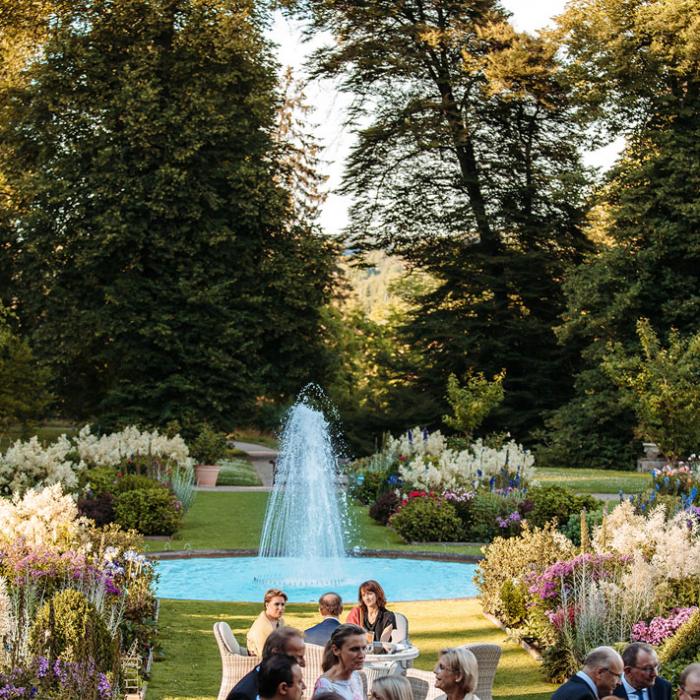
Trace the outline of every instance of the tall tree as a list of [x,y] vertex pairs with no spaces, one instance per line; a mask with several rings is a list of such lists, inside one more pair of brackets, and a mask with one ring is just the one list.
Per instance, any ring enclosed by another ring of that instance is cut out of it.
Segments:
[[633,437],[634,414],[602,367],[613,342],[633,356],[641,352],[635,326],[639,318],[648,318],[664,342],[673,327],[683,336],[696,332],[700,318],[700,199],[700,49],[696,40],[700,19],[698,3],[681,0],[575,0],[561,22],[576,100],[603,133],[626,136],[628,146],[598,196],[605,213],[601,248],[576,271],[567,284],[568,307],[561,332],[563,340],[580,345],[585,365],[576,378],[576,396],[551,418],[550,457],[555,461],[586,465],[630,466],[638,446]]
[[[42,50],[24,67],[26,81],[0,92],[2,168],[18,194],[12,215],[17,264],[14,271],[21,311],[38,353],[51,361],[66,410],[76,416],[99,415],[107,421],[136,420],[153,423],[206,418],[221,425],[249,415],[256,397],[276,390],[264,368],[276,362],[280,373],[314,365],[320,342],[314,323],[304,325],[305,348],[288,354],[283,344],[271,349],[267,327],[281,307],[293,307],[293,315],[312,315],[327,286],[327,272],[321,263],[310,265],[304,256],[323,248],[287,224],[293,214],[290,195],[280,184],[281,148],[274,139],[277,102],[275,65],[262,33],[264,19],[249,0],[76,0],[53,15]],[[294,297],[293,303],[267,284],[272,277]],[[308,284],[310,268],[319,276]]]
[[426,365],[414,387],[435,397],[435,421],[445,412],[444,387],[450,372],[462,376],[471,369],[493,375],[506,368],[506,398],[496,415],[500,423],[522,436],[539,423],[542,412],[559,405],[568,395],[571,367],[552,330],[564,305],[560,282],[567,265],[576,261],[587,244],[580,231],[585,181],[576,151],[581,132],[573,119],[553,41],[514,32],[504,8],[495,0],[370,0],[359,4],[333,0],[309,0],[296,9],[310,21],[310,33],[327,29],[338,42],[315,53],[316,74],[338,79],[341,89],[357,95],[350,116],[360,134],[346,173],[346,191],[354,196],[350,232],[362,247],[384,247],[438,279],[438,286],[419,300],[419,309],[405,329],[406,337],[425,358]]

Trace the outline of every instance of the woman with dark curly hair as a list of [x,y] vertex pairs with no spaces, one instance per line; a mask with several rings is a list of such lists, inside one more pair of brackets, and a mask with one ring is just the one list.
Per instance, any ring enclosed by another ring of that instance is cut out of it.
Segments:
[[[358,605],[354,607],[348,615],[347,622],[363,627],[367,633],[372,633],[374,641],[379,641],[384,633],[384,642],[397,625],[395,615],[386,608],[386,596],[380,584],[375,580],[369,580],[360,584],[358,594]],[[388,628],[392,628],[389,632],[385,633]]]

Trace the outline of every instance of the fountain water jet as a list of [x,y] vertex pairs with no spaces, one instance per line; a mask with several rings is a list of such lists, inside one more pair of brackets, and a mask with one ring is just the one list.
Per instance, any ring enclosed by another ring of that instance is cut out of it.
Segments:
[[259,557],[266,558],[272,557],[279,558],[279,574],[271,583],[282,585],[300,585],[307,584],[328,585],[341,582],[344,577],[345,550],[343,532],[345,521],[345,502],[338,489],[337,459],[331,440],[329,425],[322,412],[310,406],[307,399],[303,398],[290,409],[282,435],[274,486],[268,502],[260,544]]

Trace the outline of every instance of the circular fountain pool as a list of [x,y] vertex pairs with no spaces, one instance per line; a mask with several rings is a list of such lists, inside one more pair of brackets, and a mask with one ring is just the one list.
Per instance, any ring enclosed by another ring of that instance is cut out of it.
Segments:
[[[265,590],[277,581],[276,587],[282,587],[289,596],[290,602],[315,602],[321,594],[328,590],[337,591],[345,601],[355,601],[359,584],[368,579],[378,579],[392,601],[431,600],[476,596],[476,589],[472,581],[476,568],[475,564],[426,560],[382,558],[351,558],[343,561],[343,572],[339,580],[332,583],[323,580],[324,571],[318,571],[319,583],[295,584],[294,580],[284,581],[284,560],[272,558],[263,560],[256,557],[232,557],[228,558],[196,558],[158,561],[156,566],[160,576],[157,586],[157,595],[163,598],[228,601],[261,601]],[[313,572],[305,571],[307,577],[314,578]]]

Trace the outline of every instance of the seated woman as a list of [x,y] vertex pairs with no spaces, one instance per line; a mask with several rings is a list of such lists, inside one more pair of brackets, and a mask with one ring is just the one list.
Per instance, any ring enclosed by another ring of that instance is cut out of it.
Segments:
[[404,676],[393,674],[391,675],[381,676],[375,679],[372,685],[372,689],[369,695],[370,700],[414,700],[412,688],[408,679]]
[[248,653],[253,656],[261,656],[265,642],[270,634],[275,630],[285,625],[283,615],[288,597],[283,591],[276,589],[269,589],[264,595],[264,609],[256,619],[247,634],[247,645]]
[[480,700],[474,693],[478,680],[478,666],[476,658],[470,650],[461,647],[455,648],[443,649],[434,670],[436,679],[434,685],[445,693],[439,697],[435,700]]
[[[374,580],[369,580],[360,584],[358,594],[359,604],[352,609],[348,615],[347,622],[361,626],[368,632],[373,634],[374,641],[386,641],[392,630],[397,629],[395,614],[386,609],[386,596],[380,584]],[[384,631],[391,627],[388,633]]]
[[366,638],[364,629],[353,624],[341,624],[335,629],[325,647],[322,663],[323,674],[317,680],[314,688],[313,697],[328,692],[338,693],[344,700],[366,700],[363,688],[362,680],[358,671],[362,669],[365,657]]

